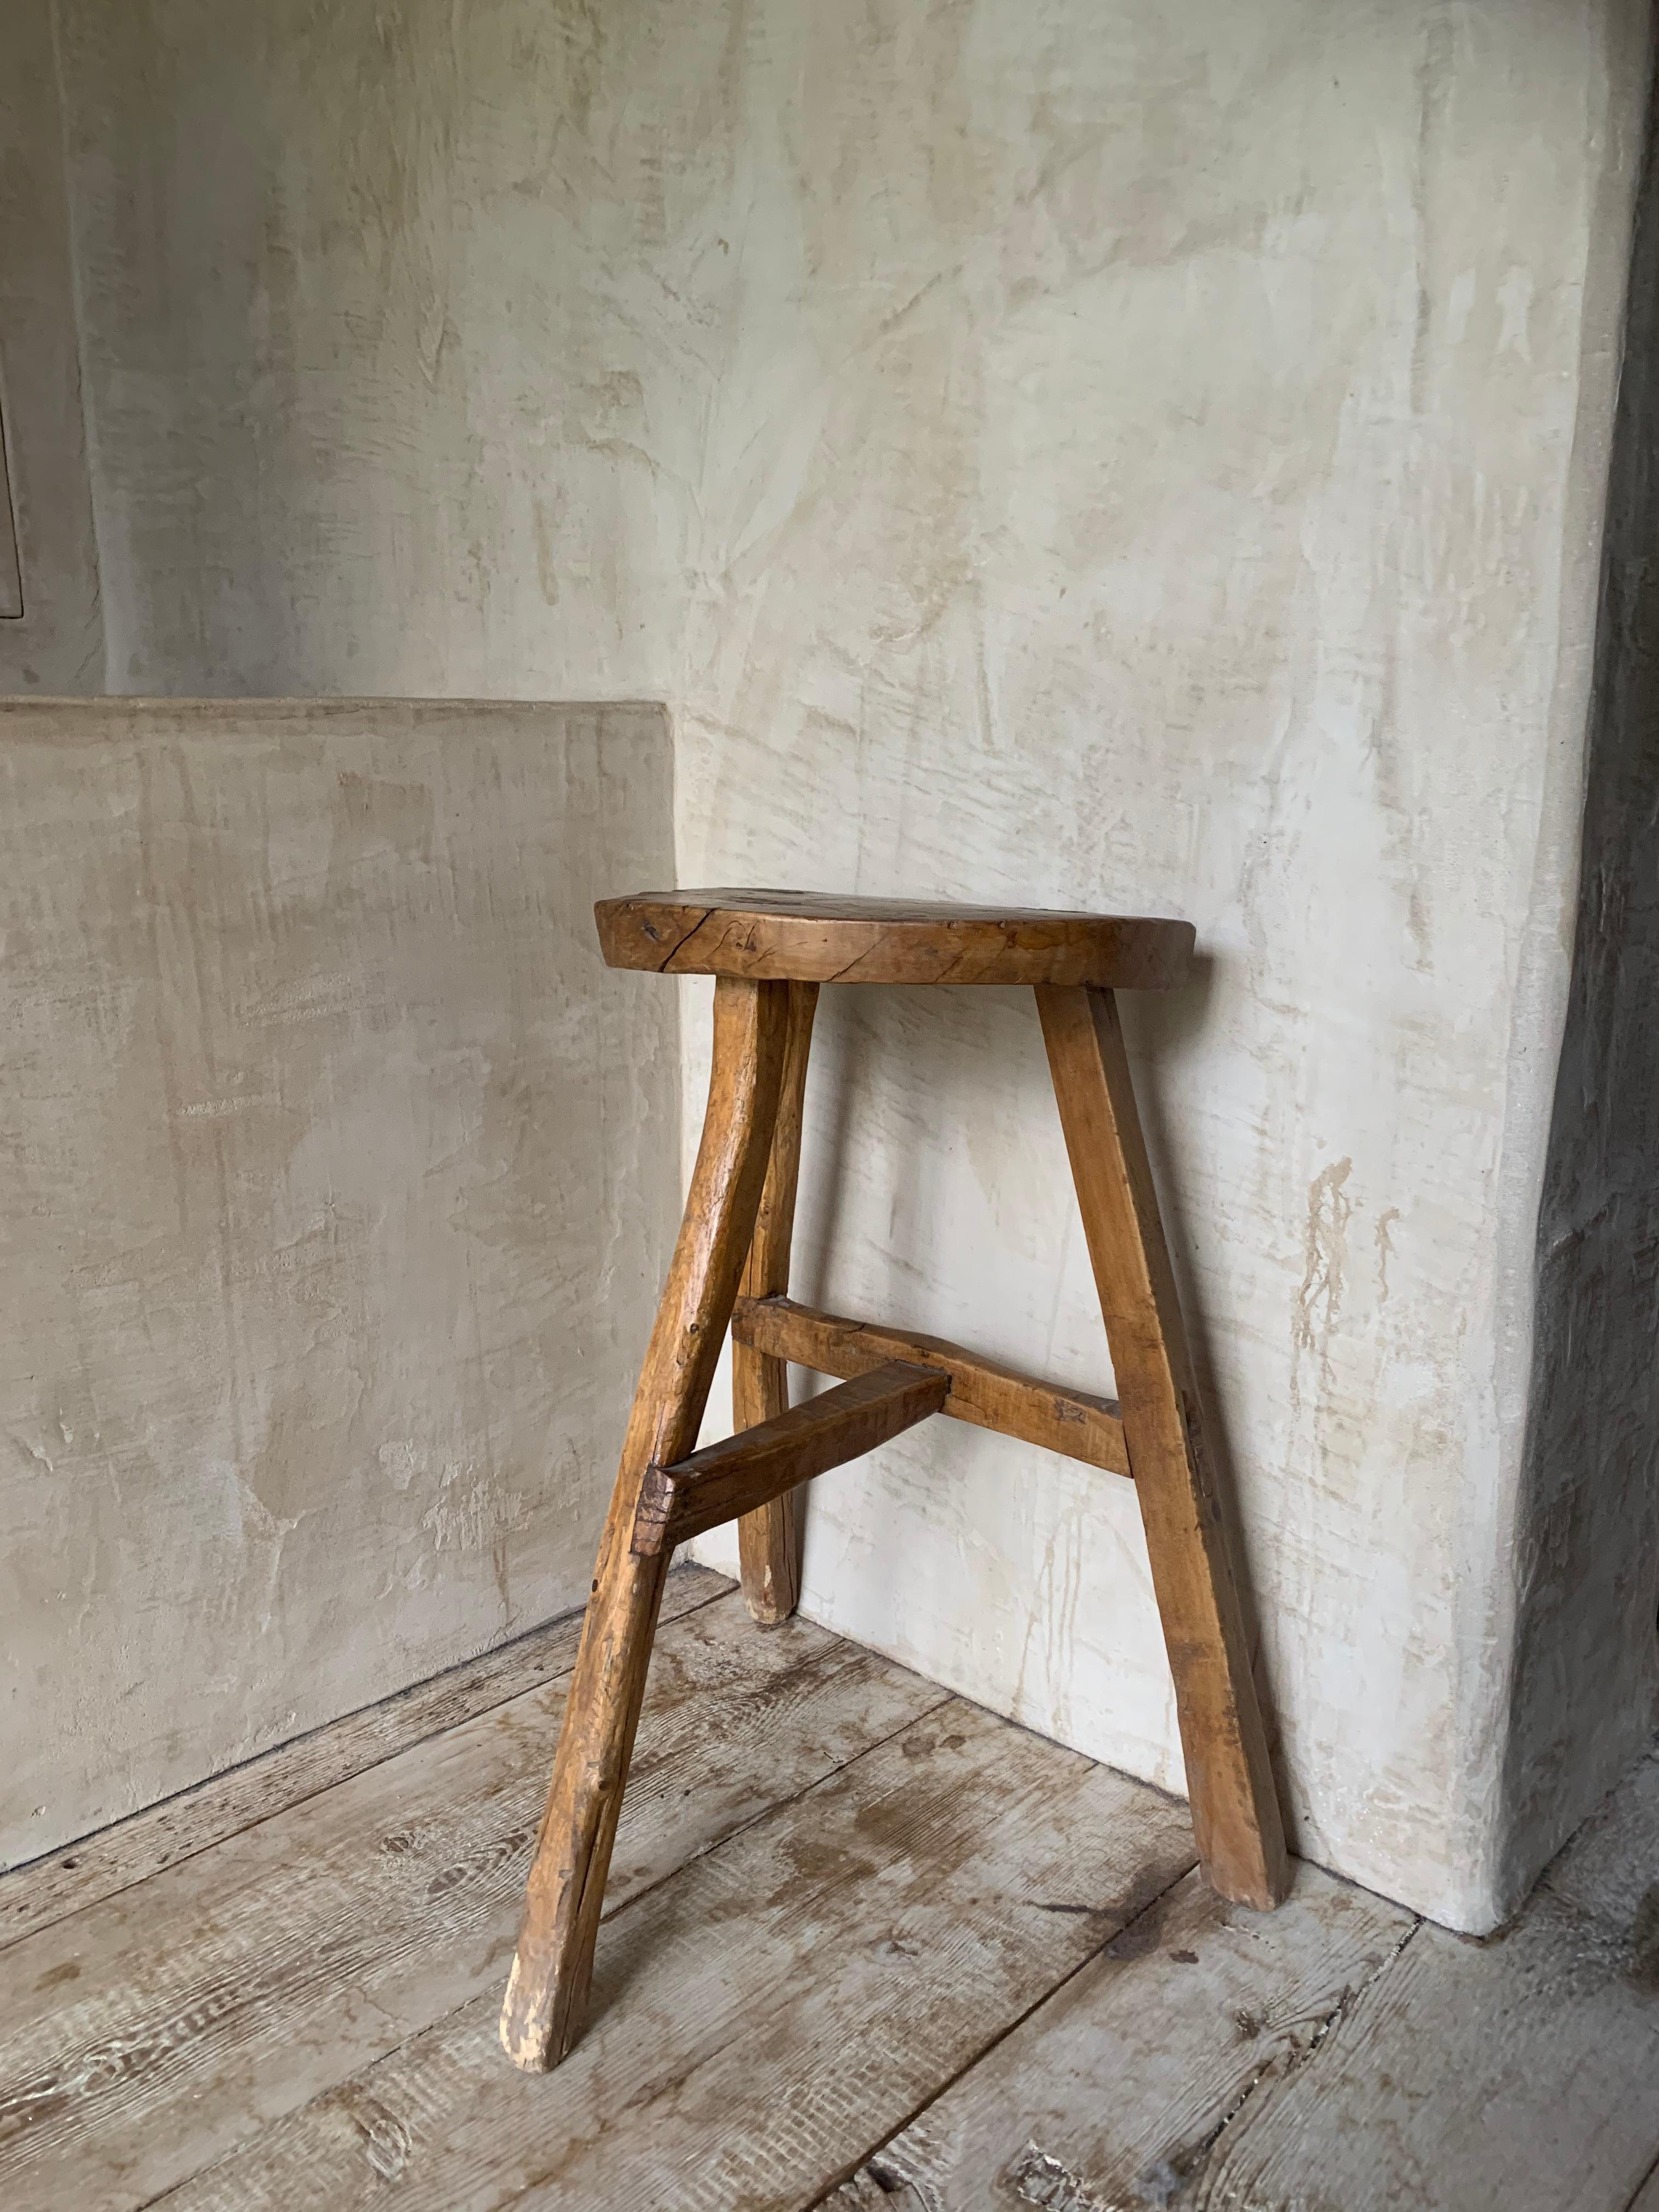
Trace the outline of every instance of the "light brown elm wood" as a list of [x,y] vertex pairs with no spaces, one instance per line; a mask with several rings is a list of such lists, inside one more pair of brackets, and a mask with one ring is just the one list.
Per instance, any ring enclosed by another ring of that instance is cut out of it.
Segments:
[[607,964],[672,974],[711,973],[823,983],[1006,985],[1048,983],[1142,988],[1176,988],[1186,979],[1195,940],[1192,924],[1175,920],[851,897],[793,890],[713,889],[642,893],[598,903],[594,913]]
[[[13,1948],[0,1974],[0,2203],[9,2212],[130,2212],[474,1998],[493,2009],[511,1948],[541,1798],[541,1754],[563,1703],[564,1684],[554,1681],[474,1718]],[[803,1620],[759,1638],[731,1586],[725,1597],[661,1629],[606,1896],[607,1918],[687,1862],[947,1699],[943,1690]],[[511,2075],[530,2097],[553,2086]]]
[[[804,1094],[818,990],[816,983],[789,984],[789,1020],[784,1079],[769,1167],[753,1239],[740,1285],[743,1296],[759,1297],[787,1292],[801,1150]],[[771,1626],[791,1614],[799,1601],[800,1554],[799,1492],[792,1489],[741,1517],[738,1529],[740,1576],[745,1604],[758,1625]],[[789,1410],[786,1364],[733,1340],[732,1370],[734,1431],[747,1429],[775,1419]]]
[[904,1362],[893,1362],[669,1467],[651,1466],[642,1487],[633,1539],[634,1550],[644,1556],[665,1552],[884,1443],[942,1409],[951,1384],[944,1372]]
[[1036,995],[1059,1109],[1108,1337],[1130,1467],[1143,1516],[1153,1585],[1170,1656],[1195,1835],[1206,1874],[1223,1897],[1263,1909],[1277,1904],[1288,1888],[1289,1863],[1222,1504],[1204,1437],[1202,1417],[1115,1003],[1109,991],[1040,988]]
[[469,2006],[264,2134],[177,2192],[167,2212],[346,2212],[394,2202],[417,2212],[775,2212],[811,2203],[1194,1863],[1185,1808],[1151,1790],[955,1699],[676,1874],[611,1918],[597,1967],[592,2027],[555,2075],[532,2082],[501,2064],[485,2005]]
[[782,1297],[739,1298],[732,1316],[733,1343],[755,1346],[780,1362],[792,1361],[817,1372],[844,1377],[866,1373],[893,1358],[942,1369],[951,1378],[951,1393],[941,1410],[948,1416],[1026,1441],[1119,1475],[1127,1476],[1129,1466],[1117,1404],[1112,1400],[1032,1378],[941,1339],[813,1310]]
[[1321,2048],[1316,2064],[1243,2114],[1218,2144],[1194,2212],[1255,2212],[1260,2205],[1326,2204],[1364,2212],[1632,2212],[1659,2151],[1659,1764],[1649,1759],[1620,1785],[1604,1814],[1565,1847],[1508,1930],[1476,1943],[1425,1922],[1398,1960]]
[[711,1080],[703,1132],[679,1235],[633,1405],[596,1571],[500,2024],[501,2045],[516,2065],[536,2071],[557,2064],[581,2030],[609,1863],[668,1556],[640,1557],[630,1546],[646,1468],[684,1458],[694,1445],[750,1243],[766,1174],[785,1063],[787,987],[720,976],[715,983]]
[[[1078,2207],[1188,2205],[1223,2126],[1308,2060],[1330,2027],[1391,1965],[1418,1923],[1409,1911],[1311,1868],[1302,1868],[1284,1908],[1268,1918],[1220,1899],[1194,1870],[874,2154],[854,2182],[868,2193],[825,2200],[837,2212],[861,2204],[927,2207],[927,2212],[980,2212],[991,2198],[987,2178],[1003,2177],[1009,2201]],[[1294,2190],[1273,2203],[1306,2203]]]
[[[382,1701],[302,1735],[48,1856],[0,1875],[0,1950],[40,1928],[115,1894],[418,1743],[568,1673],[574,1660],[583,1617],[578,1610]],[[665,1586],[661,1617],[669,1621],[722,1596],[732,1589],[729,1579],[688,1562],[675,1565]]]

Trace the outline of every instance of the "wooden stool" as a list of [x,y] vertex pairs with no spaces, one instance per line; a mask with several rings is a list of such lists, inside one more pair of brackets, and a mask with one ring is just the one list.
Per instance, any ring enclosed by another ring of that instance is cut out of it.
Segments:
[[[1289,1881],[1286,1853],[1234,1575],[1113,995],[1118,988],[1169,988],[1186,975],[1194,932],[1179,921],[721,890],[631,896],[596,908],[600,945],[610,966],[716,976],[709,1103],[686,1209],[634,1402],[599,1553],[501,2018],[503,2047],[520,2067],[544,2071],[566,2056],[583,2027],[602,1901],[665,1573],[675,1544],[736,1517],[745,1599],[761,1623],[781,1621],[797,1601],[796,1486],[941,1413],[1049,1448],[1135,1480],[1174,1681],[1197,1846],[1210,1881],[1223,1897],[1264,1910],[1279,1902]],[[802,1308],[786,1295],[809,1043],[820,984],[1030,984],[1034,988],[1121,1404],[1036,1381],[944,1341]],[[722,1339],[732,1322],[735,1437],[693,1453]],[[787,1360],[848,1381],[790,1411]]]

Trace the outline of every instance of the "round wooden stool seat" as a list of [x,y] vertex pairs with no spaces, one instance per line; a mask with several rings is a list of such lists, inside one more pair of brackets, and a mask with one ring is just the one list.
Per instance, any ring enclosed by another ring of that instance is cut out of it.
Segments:
[[645,893],[598,903],[595,916],[605,960],[614,968],[819,983],[1093,986],[1104,988],[1170,988],[1185,981],[1194,942],[1194,926],[1183,921],[820,895],[804,891],[723,888]]

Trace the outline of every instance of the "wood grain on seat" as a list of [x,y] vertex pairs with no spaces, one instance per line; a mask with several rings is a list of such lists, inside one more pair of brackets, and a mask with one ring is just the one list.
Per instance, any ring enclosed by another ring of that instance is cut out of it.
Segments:
[[850,897],[793,890],[712,889],[643,893],[598,903],[595,921],[607,965],[674,974],[714,974],[761,980],[880,984],[1085,985],[1120,988],[1170,988],[1186,980],[1195,932],[1186,921]]

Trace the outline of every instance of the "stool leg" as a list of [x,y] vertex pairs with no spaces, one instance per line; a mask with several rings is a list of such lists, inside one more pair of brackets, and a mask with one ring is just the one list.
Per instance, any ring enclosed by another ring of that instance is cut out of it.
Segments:
[[1039,986],[1036,994],[1115,1376],[1127,1448],[1141,1508],[1153,1582],[1170,1659],[1197,1845],[1211,1883],[1224,1898],[1264,1910],[1281,1901],[1290,1882],[1286,1849],[1223,1516],[1113,995],[1107,990]]
[[[759,1297],[787,1294],[800,1153],[804,1091],[818,988],[816,983],[790,983],[787,1043],[781,1097],[764,1189],[742,1282],[743,1296]],[[762,1626],[774,1626],[791,1615],[799,1600],[799,1489],[740,1516],[738,1526],[742,1591],[750,1616]],[[734,1342],[732,1349],[733,1432],[775,1419],[788,1410],[787,1362]]]
[[511,2058],[527,2071],[548,2070],[568,2052],[583,2026],[605,1883],[669,1555],[638,1558],[630,1548],[641,1484],[650,1462],[672,1463],[693,1449],[762,1194],[781,1085],[786,1047],[787,986],[720,977],[715,982],[713,1066],[704,1129],[681,1229],[632,1408],[568,1697],[501,2022],[501,2043]]

